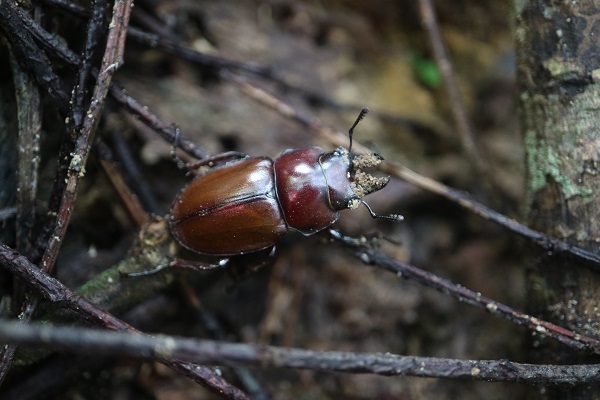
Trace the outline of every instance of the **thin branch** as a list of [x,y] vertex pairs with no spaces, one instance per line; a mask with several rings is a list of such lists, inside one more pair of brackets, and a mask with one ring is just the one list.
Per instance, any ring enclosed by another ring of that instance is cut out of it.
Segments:
[[92,69],[92,60],[95,54],[101,34],[104,28],[106,5],[106,0],[96,0],[91,3],[92,10],[86,34],[86,40],[81,58],[77,58],[78,66],[76,82],[73,89],[71,99],[71,110],[68,123],[70,134],[74,139],[76,137],[76,133],[81,127],[83,120],[83,116],[87,92],[87,85]]
[[41,0],[42,3],[61,9],[65,11],[73,14],[80,17],[85,17],[85,18],[89,17],[89,11],[80,5],[76,3],[70,1],[64,0]]
[[434,57],[442,75],[449,101],[465,152],[474,164],[479,173],[485,173],[487,168],[477,149],[474,132],[466,113],[464,103],[460,94],[456,77],[440,33],[434,8],[431,0],[419,0],[421,20],[423,25],[427,32],[430,39]]
[[[100,165],[108,177],[112,184],[128,214],[138,230],[141,229],[144,224],[150,220],[150,214],[146,210],[139,199],[127,184],[125,178],[116,163],[114,162],[111,151],[105,143],[100,138],[96,138],[95,149],[99,157]],[[158,215],[160,212],[157,205],[155,209],[150,208],[150,212]],[[127,159],[125,160],[135,167],[135,173],[139,173],[133,160]],[[141,175],[132,177],[133,182],[142,181]],[[156,202],[148,189],[146,193],[150,196],[154,205]],[[143,189],[147,186],[141,186]],[[114,137],[119,136],[115,134]]]
[[567,242],[535,230],[484,205],[476,201],[466,193],[445,185],[432,179],[419,174],[397,163],[384,161],[381,166],[382,170],[408,182],[420,188],[444,197],[483,218],[500,225],[512,232],[536,244],[543,250],[558,255],[563,254],[584,261],[584,265],[596,269],[600,269],[600,254],[593,253],[582,248],[572,245]]
[[124,1],[116,0],[105,51],[89,108],[85,114],[80,134],[76,140],[74,149],[71,155],[66,181],[66,187],[63,193],[57,215],[53,232],[50,236],[48,246],[42,258],[41,266],[46,270],[52,270],[68,225],[76,196],[80,178],[85,175],[85,167],[95,132],[104,104],[113,74],[123,62],[122,58],[128,21],[133,0]]
[[16,225],[16,233],[17,249],[26,254],[30,254],[32,248],[31,237],[31,231],[35,223],[35,203],[37,194],[39,165],[40,161],[41,103],[39,90],[32,76],[19,65],[12,54],[10,54],[11,68],[16,91],[18,125],[19,129],[18,140],[19,159],[18,170],[18,184],[17,197],[18,211]]
[[[85,167],[97,125],[99,121],[114,72],[122,65],[125,40],[129,17],[133,1],[116,0],[104,55],[89,107],[83,118],[81,129],[74,129],[77,133],[74,150],[70,154],[70,161],[67,173],[65,189],[62,194],[52,234],[50,236],[48,246],[42,257],[41,265],[44,271],[52,271],[71,216],[80,178],[85,175]],[[65,287],[53,286],[55,290],[49,298],[56,304],[67,304],[82,317],[100,322],[113,329],[133,329],[103,310],[99,310],[89,302],[67,290],[62,292]],[[246,395],[216,375],[209,368],[181,363],[168,363],[171,367],[187,376],[192,376],[199,383],[218,393],[229,393],[231,398],[247,398]],[[86,48],[86,53],[92,52],[94,44],[96,22],[93,18],[90,22],[89,39]],[[37,306],[37,301],[31,300],[25,306],[26,315],[31,315]],[[83,100],[84,87],[74,90],[74,97],[80,104]],[[39,273],[38,278],[44,278],[43,272],[32,266],[28,266],[27,269]],[[83,84],[89,69],[84,67],[84,71],[80,76]],[[7,366],[15,351],[5,353],[10,357],[5,362]],[[14,261],[16,256],[12,254],[4,262]],[[9,248],[3,248],[3,252],[10,252]],[[102,2],[98,2],[98,8],[102,8]],[[29,278],[33,280],[33,275],[29,274]],[[49,279],[41,280],[48,283]],[[26,283],[32,282],[25,279]],[[0,2],[0,5],[8,2]]]
[[0,1],[0,30],[6,37],[11,44],[12,49],[22,65],[29,71],[33,73],[37,81],[50,95],[55,101],[55,105],[63,115],[67,116],[69,96],[65,90],[65,86],[62,81],[54,71],[51,62],[42,50],[35,42],[31,33],[28,28],[37,25],[27,13],[12,1]]
[[331,238],[344,244],[345,248],[363,263],[380,267],[394,273],[399,277],[413,280],[442,293],[451,295],[460,301],[484,310],[508,320],[519,326],[524,326],[539,335],[543,335],[554,339],[574,349],[583,350],[596,354],[600,354],[600,340],[575,332],[549,322],[528,315],[464,287],[454,283],[411,265],[391,258],[374,249],[370,246],[365,246],[363,241],[341,235],[335,231],[328,231]]
[[[134,98],[127,94],[125,90],[114,83],[110,89],[110,96],[119,103],[123,108],[137,117],[145,124],[157,132],[169,143],[174,143],[176,136],[176,127],[172,124],[168,124],[161,120],[159,116],[151,111],[149,108],[143,105]],[[180,135],[177,141],[178,147],[197,159],[203,159],[209,156],[207,152],[198,146],[192,141],[185,137]]]
[[18,7],[15,15],[19,18],[19,23],[22,24],[22,28],[28,32],[45,50],[51,52],[58,58],[68,64],[73,65],[78,65],[78,55],[67,47],[64,40],[60,36],[55,33],[50,33],[45,29],[26,11],[22,8]]
[[[18,162],[18,176],[16,234],[16,244],[18,251],[24,254],[32,254],[33,245],[32,230],[35,224],[35,203],[37,195],[40,159],[41,103],[39,90],[32,76],[21,68],[11,51],[10,61],[16,92],[18,119],[18,149],[19,153]],[[0,356],[0,385],[5,380],[16,352],[16,345],[3,347]],[[13,299],[15,305],[22,301],[25,296],[24,287],[15,280]],[[19,315],[19,319],[29,322],[34,308],[24,304],[23,311]],[[27,295],[27,302],[36,301]]]
[[600,381],[600,365],[540,365],[516,363],[506,360],[464,360],[443,358],[404,356],[391,354],[342,352],[338,351],[313,351],[304,349],[234,343],[157,335],[153,337],[129,333],[79,328],[20,324],[0,321],[0,341],[49,347],[75,352],[88,352],[96,354],[100,351],[106,355],[165,360],[182,360],[212,365],[267,367],[287,368],[362,374],[366,373],[388,376],[409,376],[505,382],[525,382],[535,384],[578,384]]

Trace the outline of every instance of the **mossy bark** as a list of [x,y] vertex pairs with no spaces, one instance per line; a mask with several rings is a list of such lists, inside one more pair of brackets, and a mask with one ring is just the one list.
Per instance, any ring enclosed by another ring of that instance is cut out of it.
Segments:
[[[596,253],[600,249],[600,3],[595,1],[515,0],[518,75],[523,139],[527,154],[528,184],[527,219],[531,227]],[[530,311],[543,318],[590,336],[600,337],[600,265],[596,268],[580,265],[577,261],[557,257],[552,254],[543,254],[531,259],[530,288]],[[536,347],[534,357],[537,361],[557,363],[596,362],[600,360],[577,355],[563,347],[544,342],[543,338],[535,337],[533,343]],[[600,385],[547,391],[548,398],[593,398],[599,391]]]

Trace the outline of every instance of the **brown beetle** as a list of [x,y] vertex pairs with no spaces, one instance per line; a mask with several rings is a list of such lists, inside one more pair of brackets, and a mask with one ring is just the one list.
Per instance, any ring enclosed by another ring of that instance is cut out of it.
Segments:
[[[168,220],[172,235],[181,246],[195,253],[216,256],[236,256],[273,248],[291,228],[308,236],[329,227],[338,220],[340,210],[356,208],[361,202],[365,205],[373,218],[401,220],[401,216],[395,214],[382,216],[375,214],[361,197],[386,187],[390,177],[376,178],[360,170],[376,166],[383,160],[377,153],[355,156],[350,153],[353,130],[369,109],[363,109],[349,131],[350,145],[348,150],[342,147],[327,153],[317,147],[310,147],[286,150],[275,160],[265,157],[250,157],[224,164],[195,179],[182,189],[175,199]],[[217,266],[223,266],[228,260],[222,260]]]

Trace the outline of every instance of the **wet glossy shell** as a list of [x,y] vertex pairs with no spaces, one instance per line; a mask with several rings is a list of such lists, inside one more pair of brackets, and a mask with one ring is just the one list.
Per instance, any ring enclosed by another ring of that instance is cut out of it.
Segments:
[[317,232],[333,224],[339,217],[339,213],[331,207],[326,177],[319,160],[324,151],[317,147],[306,147],[308,148],[286,150],[274,163],[277,194],[286,221],[289,226],[307,235]]
[[182,190],[176,198],[171,211],[170,224],[172,234],[182,246],[196,253],[227,256],[256,251],[273,246],[288,231],[280,207],[276,198],[272,160],[263,157],[245,159],[213,170],[195,179]]

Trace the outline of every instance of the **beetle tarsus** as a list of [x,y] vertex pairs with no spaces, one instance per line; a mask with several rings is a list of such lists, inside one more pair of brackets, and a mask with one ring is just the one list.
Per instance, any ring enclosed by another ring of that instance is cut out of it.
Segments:
[[192,174],[191,172],[200,168],[204,166],[212,168],[226,164],[230,162],[241,160],[250,157],[246,154],[241,152],[233,151],[230,151],[223,153],[203,159],[197,161],[193,163],[189,163],[185,165],[185,166],[188,171],[186,175]]

